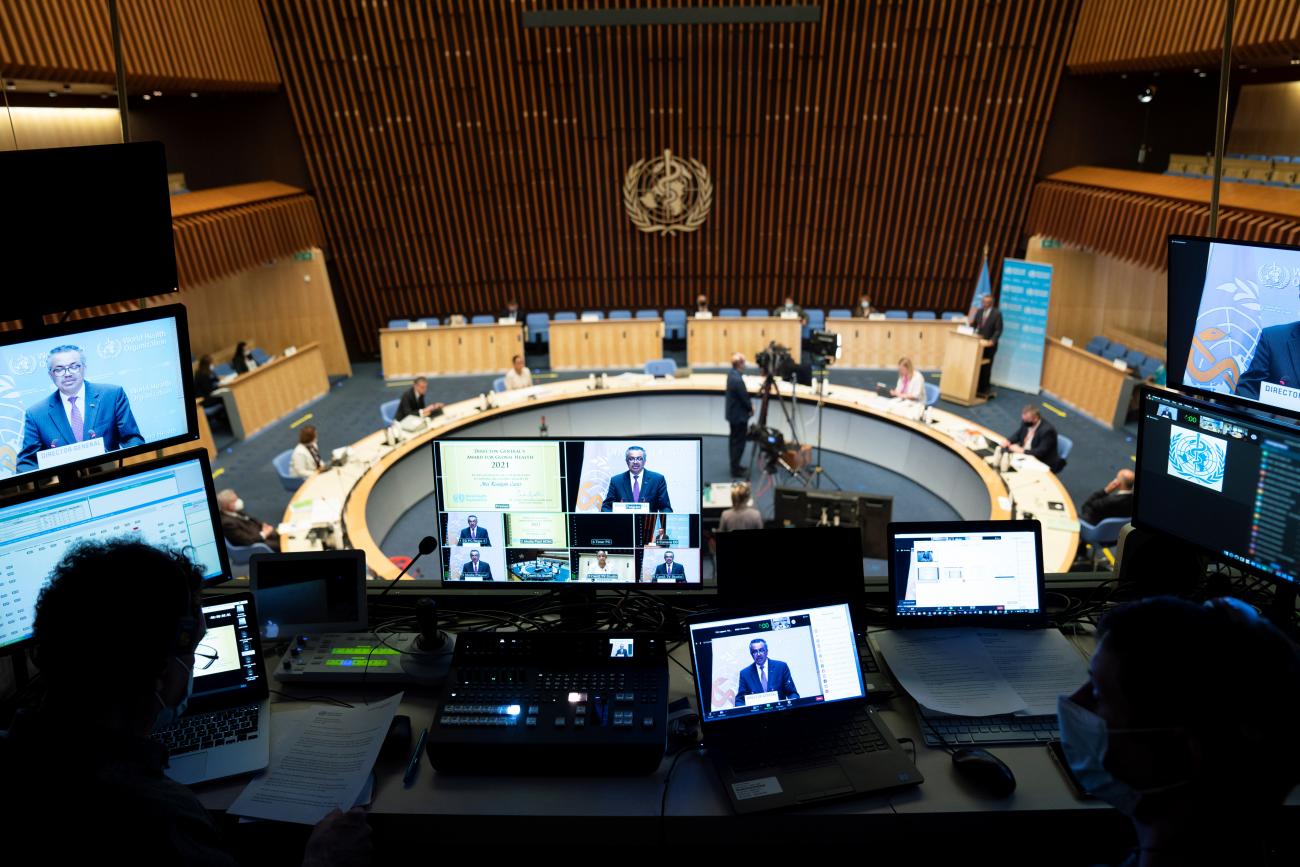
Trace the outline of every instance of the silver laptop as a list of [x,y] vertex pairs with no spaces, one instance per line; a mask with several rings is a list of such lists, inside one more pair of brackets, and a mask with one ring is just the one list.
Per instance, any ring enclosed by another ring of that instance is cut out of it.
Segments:
[[252,594],[238,593],[205,602],[202,606],[207,631],[195,652],[194,685],[186,713],[177,723],[154,733],[153,738],[168,748],[170,765],[165,772],[171,779],[187,785],[260,770],[269,764],[269,689]]

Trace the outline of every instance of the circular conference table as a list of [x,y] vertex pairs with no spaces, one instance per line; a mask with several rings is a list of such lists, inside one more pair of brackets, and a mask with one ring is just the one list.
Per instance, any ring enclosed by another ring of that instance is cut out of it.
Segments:
[[[347,462],[306,479],[287,508],[280,529],[284,551],[309,550],[320,545],[311,529],[327,527],[335,544],[363,550],[372,576],[389,581],[401,572],[379,545],[399,519],[433,492],[432,441],[443,437],[501,438],[537,436],[541,417],[546,416],[549,437],[557,439],[607,435],[726,436],[729,430],[723,414],[726,374],[699,374],[673,379],[656,379],[636,372],[608,378],[606,388],[593,390],[587,378],[565,380],[518,391],[491,394],[492,407],[484,409],[481,396],[449,405],[443,414],[395,445],[387,444],[388,432],[382,429],[351,445]],[[821,448],[866,461],[909,478],[948,503],[964,520],[1009,520],[1013,506],[1043,521],[1044,567],[1048,572],[1068,572],[1078,546],[1078,526],[1074,503],[1057,477],[1032,458],[1017,456],[1018,471],[1002,476],[973,450],[1003,436],[949,412],[930,407],[927,421],[914,421],[890,411],[893,402],[866,390],[831,384],[826,385]],[[773,404],[768,413],[768,423],[790,437],[782,411]],[[815,405],[816,393],[799,385],[796,397],[805,411]],[[757,396],[762,383],[760,377],[745,377],[751,394]],[[781,394],[790,396],[791,384],[781,383]]]

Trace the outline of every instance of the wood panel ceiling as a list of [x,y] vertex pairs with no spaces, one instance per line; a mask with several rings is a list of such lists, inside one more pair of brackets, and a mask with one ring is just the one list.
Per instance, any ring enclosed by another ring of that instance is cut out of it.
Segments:
[[[1077,25],[1067,61],[1070,71],[1080,73],[1123,72],[1219,65],[1221,54],[1221,44],[1226,3],[1222,0],[1080,0]],[[1238,0],[1233,31],[1233,60],[1243,64],[1283,64],[1300,52],[1300,13],[1295,0]]]
[[[156,90],[212,91],[275,90],[281,83],[258,0],[118,0],[128,92],[135,93]],[[114,84],[114,62],[106,0],[0,0],[0,77],[47,81]]]
[[[811,306],[848,306],[860,290],[872,293],[879,306],[940,310],[967,306],[986,242],[994,259],[1013,253],[1070,34],[1074,0],[1008,0],[998,3],[826,0],[821,23],[531,29],[519,26],[522,10],[648,6],[645,2],[421,0],[323,4],[313,0],[266,0],[268,22],[324,217],[353,345],[373,353],[380,324],[405,315],[492,312],[516,295],[526,310],[682,306],[700,289],[724,306],[772,305],[786,292]],[[667,150],[702,161],[714,183],[713,209],[699,232],[668,238],[640,233],[622,212],[622,184],[629,165]]]

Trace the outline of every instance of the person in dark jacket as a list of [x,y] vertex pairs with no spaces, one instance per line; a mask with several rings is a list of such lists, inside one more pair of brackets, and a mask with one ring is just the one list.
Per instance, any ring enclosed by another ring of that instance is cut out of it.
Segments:
[[743,477],[747,468],[741,465],[749,420],[753,413],[752,402],[743,379],[743,373],[746,363],[745,357],[740,353],[735,353],[732,358],[732,369],[728,372],[725,403],[725,416],[730,428],[729,443],[730,469],[733,477]]
[[984,341],[983,359],[987,360],[988,364],[982,364],[977,392],[981,395],[988,396],[990,391],[990,380],[993,363],[1003,329],[1003,319],[1000,309],[995,306],[992,293],[981,296],[981,307],[971,313],[970,321],[973,328]]
[[1003,447],[1015,453],[1027,454],[1037,459],[1054,472],[1058,472],[1063,467],[1064,463],[1059,456],[1057,431],[1049,422],[1042,418],[1039,409],[1033,405],[1026,405],[1021,412],[1021,424],[1013,435],[1001,443]]
[[1130,517],[1133,512],[1133,489],[1135,477],[1133,471],[1128,469],[1120,469],[1112,481],[1103,488],[1091,494],[1079,509],[1079,515],[1082,520],[1095,525],[1105,519],[1117,517]]

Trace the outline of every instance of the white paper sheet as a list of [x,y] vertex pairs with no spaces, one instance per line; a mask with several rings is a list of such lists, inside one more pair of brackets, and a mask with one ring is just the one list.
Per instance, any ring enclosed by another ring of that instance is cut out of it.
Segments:
[[902,687],[922,706],[944,713],[966,716],[985,716],[1025,711],[1025,703],[997,669],[989,653],[972,630],[964,629],[882,631],[873,635],[891,671]]
[[1088,663],[1066,637],[1056,629],[1024,630],[988,630],[980,629],[977,637],[992,659],[997,669],[1024,702],[1029,715],[1055,715],[1058,695],[1074,693],[1088,678]]
[[384,739],[403,696],[399,693],[381,702],[351,709],[326,706],[309,709],[299,719],[292,713],[285,735],[276,738],[269,768],[250,782],[227,811],[236,815],[314,825],[336,807],[345,810],[356,804],[362,795]]
[[1045,715],[1055,714],[1058,695],[1073,693],[1088,677],[1088,662],[1059,630],[941,629],[936,630],[894,631],[872,634],[899,684],[921,705],[940,712],[964,716],[982,716],[1006,713]]

